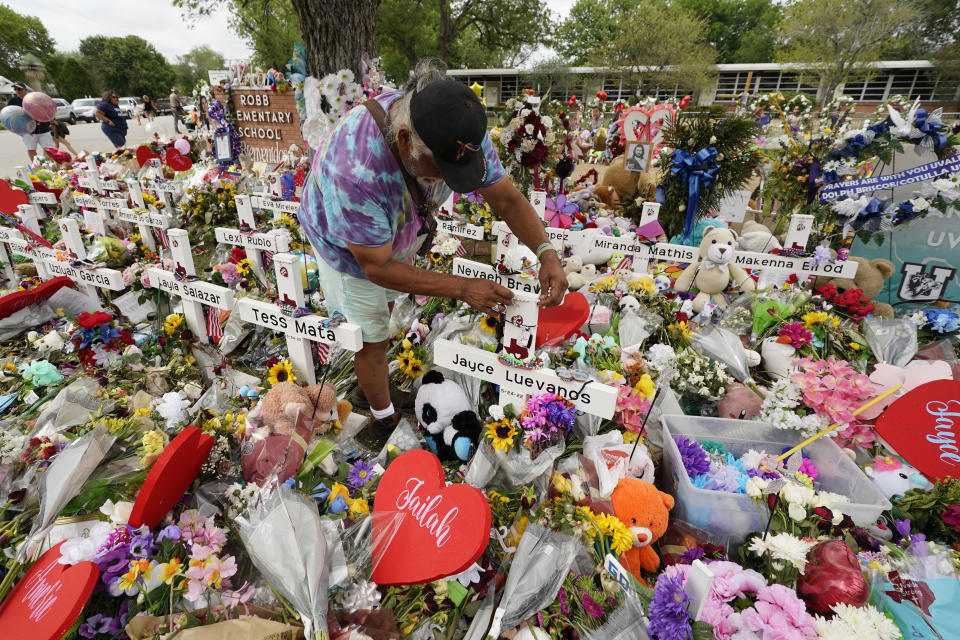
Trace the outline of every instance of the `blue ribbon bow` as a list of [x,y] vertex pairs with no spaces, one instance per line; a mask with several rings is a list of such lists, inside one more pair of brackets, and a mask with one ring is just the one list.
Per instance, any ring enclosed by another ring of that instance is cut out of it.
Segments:
[[882,214],[885,206],[885,202],[877,198],[873,198],[862,211],[858,213],[857,217],[850,225],[857,230],[866,227],[872,230],[878,230],[880,226],[880,214]]
[[939,132],[946,125],[939,121],[928,121],[928,115],[925,109],[918,109],[915,116],[914,125],[925,136],[923,140],[930,138],[933,145],[934,151],[938,152],[946,145],[947,137]]
[[686,207],[686,219],[682,238],[684,244],[689,244],[692,238],[694,221],[698,205],[701,188],[708,189],[712,187],[716,179],[716,174],[720,166],[715,160],[718,153],[715,147],[711,146],[700,150],[695,155],[680,149],[673,150],[671,157],[672,161],[671,172],[678,180],[686,182],[688,186],[688,199]]

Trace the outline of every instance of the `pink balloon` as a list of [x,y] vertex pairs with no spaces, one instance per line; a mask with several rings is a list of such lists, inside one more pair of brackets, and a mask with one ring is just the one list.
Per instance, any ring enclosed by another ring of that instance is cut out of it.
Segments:
[[56,105],[52,99],[47,95],[41,92],[30,92],[23,99],[23,108],[27,113],[31,117],[39,122],[47,122],[53,120],[56,115]]
[[179,152],[184,155],[189,154],[190,150],[190,144],[185,138],[181,138],[176,140],[174,144],[174,148]]

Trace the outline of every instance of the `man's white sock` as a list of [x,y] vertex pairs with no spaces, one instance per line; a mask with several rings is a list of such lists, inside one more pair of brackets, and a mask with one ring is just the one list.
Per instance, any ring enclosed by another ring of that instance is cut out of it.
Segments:
[[386,408],[379,410],[371,408],[371,412],[374,419],[379,420],[386,418],[394,414],[395,410],[392,401]]

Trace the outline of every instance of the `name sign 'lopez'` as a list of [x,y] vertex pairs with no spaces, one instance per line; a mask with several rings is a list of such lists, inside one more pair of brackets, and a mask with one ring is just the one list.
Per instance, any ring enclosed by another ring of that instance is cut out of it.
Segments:
[[898,399],[879,416],[876,422],[876,430],[905,460],[931,479],[941,479],[947,476],[957,476],[960,469],[960,381],[950,380],[938,380],[921,385]]
[[379,483],[373,510],[373,581],[382,585],[426,583],[442,577],[458,574],[470,567],[482,554],[489,540],[491,515],[489,505],[480,490],[465,484],[446,485],[443,469],[438,458],[428,451],[416,449],[402,454],[388,466]]

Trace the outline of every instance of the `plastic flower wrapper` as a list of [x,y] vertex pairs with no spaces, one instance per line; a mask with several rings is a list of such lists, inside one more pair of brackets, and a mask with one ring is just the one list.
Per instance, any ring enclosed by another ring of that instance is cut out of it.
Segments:
[[498,638],[502,628],[511,629],[552,602],[572,565],[579,545],[577,538],[568,534],[548,530],[536,523],[529,523],[525,530],[513,558],[500,601],[487,637]]
[[751,342],[756,342],[761,335],[770,327],[789,318],[811,298],[807,292],[799,294],[791,290],[764,291],[762,299],[757,300],[753,307],[753,320],[751,338]]
[[745,292],[738,296],[731,302],[723,313],[719,320],[719,326],[730,330],[739,335],[743,335],[748,333],[752,330],[753,322],[753,314],[751,308],[753,304],[757,301],[757,297],[754,292]]
[[730,374],[752,389],[759,396],[763,397],[750,373],[745,350],[739,336],[731,330],[720,327],[712,327],[700,332],[694,333],[691,339],[691,344],[703,354],[724,364]]
[[97,468],[115,441],[114,436],[108,434],[104,426],[98,426],[87,434],[73,441],[57,455],[39,481],[40,510],[26,543],[19,549],[20,562],[33,557],[43,539],[64,507],[80,490],[88,478]]
[[595,630],[586,630],[585,636],[586,640],[648,640],[649,636],[646,629],[649,622],[644,614],[644,610],[640,601],[632,591],[624,590],[626,594],[622,599],[622,605],[611,613],[605,623]]
[[115,402],[111,401],[104,402],[103,398],[96,393],[99,388],[98,382],[92,377],[83,376],[75,380],[60,391],[54,399],[45,406],[43,412],[38,416],[34,429],[30,432],[30,437],[52,435],[66,430],[71,427],[87,424],[90,413],[95,413],[102,408],[101,415],[105,415],[111,412],[115,406]]
[[893,318],[889,319],[871,316],[865,319],[863,323],[863,336],[879,363],[885,363],[903,367],[912,360],[918,349],[917,326],[915,322],[907,317]]
[[329,637],[326,624],[328,583],[327,545],[316,504],[310,499],[281,486],[252,505],[244,515],[235,518],[241,539],[254,565],[270,583],[297,611],[304,621],[305,637],[309,640],[325,640]]
[[641,344],[663,324],[663,319],[659,314],[642,310],[636,311],[624,311],[621,316],[617,328],[620,344],[624,346],[624,350],[635,348],[639,350]]

